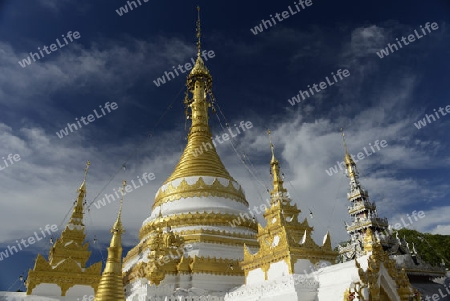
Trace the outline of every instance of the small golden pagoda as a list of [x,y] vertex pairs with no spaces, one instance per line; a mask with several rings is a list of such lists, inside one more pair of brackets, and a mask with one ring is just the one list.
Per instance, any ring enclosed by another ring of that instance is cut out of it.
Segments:
[[61,290],[61,296],[65,296],[69,289],[77,285],[82,285],[92,287],[96,292],[101,272],[102,262],[98,262],[87,268],[86,265],[91,253],[88,249],[89,243],[84,243],[85,237],[83,219],[84,203],[86,192],[86,178],[90,162],[87,162],[84,179],[78,191],[78,196],[70,220],[63,231],[60,238],[58,238],[49,251],[48,262],[42,255],[38,254],[33,270],[29,270],[27,282],[27,295],[45,294],[47,284],[55,284],[59,286]]
[[270,142],[272,154],[271,165],[271,172],[273,179],[273,190],[270,192],[271,196],[271,207],[267,209],[263,215],[266,221],[265,228],[258,224],[258,233],[257,238],[260,248],[256,254],[252,254],[246,246],[244,249],[244,259],[241,263],[241,266],[245,272],[246,278],[250,271],[260,268],[264,273],[264,280],[268,280],[268,271],[273,263],[284,261],[288,268],[288,273],[292,274],[296,273],[294,266],[299,259],[308,259],[311,263],[316,264],[323,260],[333,264],[337,256],[337,252],[332,251],[330,236],[328,232],[324,238],[322,246],[317,245],[311,237],[313,227],[310,227],[306,219],[302,222],[298,222],[298,216],[301,210],[297,208],[297,204],[292,205],[287,191],[284,187],[282,178],[280,172],[279,162],[275,157],[273,144]]
[[121,215],[123,203],[123,197],[126,184],[126,181],[123,181],[122,196],[120,203],[120,207],[117,218],[111,230],[112,237],[108,251],[108,255],[105,268],[102,274],[95,297],[95,301],[125,301],[125,297],[122,276],[122,250],[121,235],[125,232],[122,225],[121,219]]

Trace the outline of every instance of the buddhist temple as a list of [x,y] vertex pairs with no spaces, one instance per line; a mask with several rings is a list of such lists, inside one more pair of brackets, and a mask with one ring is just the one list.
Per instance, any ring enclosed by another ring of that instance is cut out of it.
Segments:
[[95,297],[95,301],[125,301],[125,296],[122,277],[122,246],[121,237],[124,232],[121,217],[123,202],[123,197],[126,185],[126,181],[123,181],[122,196],[120,203],[120,207],[117,218],[111,230],[112,237],[108,251],[108,255],[105,268],[102,274]]
[[[186,118],[191,122],[184,151],[170,176],[163,182],[146,208],[133,208],[133,210],[147,210],[148,216],[142,222],[139,232],[139,239],[123,259],[122,250],[122,208],[130,208],[123,204],[123,193],[116,220],[112,228],[107,260],[103,272],[101,262],[86,266],[91,253],[85,239],[85,226],[83,222],[85,206],[87,165],[70,220],[50,250],[48,260],[38,254],[34,267],[28,274],[26,293],[0,292],[0,300],[49,301],[53,300],[78,301],[93,300],[85,297],[91,296],[98,301],[345,301],[420,301],[421,284],[413,277],[441,278],[445,277],[445,269],[433,267],[421,260],[414,247],[410,248],[407,242],[395,236],[386,219],[378,216],[375,204],[369,200],[369,192],[360,184],[357,166],[349,154],[344,140],[346,169],[350,184],[348,213],[352,221],[345,227],[351,241],[334,249],[330,234],[325,232],[321,244],[312,239],[313,227],[307,219],[300,220],[302,202],[291,198],[287,190],[269,130],[271,158],[266,163],[270,168],[272,184],[269,205],[263,213],[263,225],[250,215],[249,203],[241,186],[228,172],[215,148],[209,123],[209,112],[215,110],[212,77],[201,56],[201,39],[200,16],[197,17],[197,59],[186,80],[187,91],[184,100]],[[203,147],[208,150],[199,155],[195,150]],[[325,203],[330,200],[314,200]]]

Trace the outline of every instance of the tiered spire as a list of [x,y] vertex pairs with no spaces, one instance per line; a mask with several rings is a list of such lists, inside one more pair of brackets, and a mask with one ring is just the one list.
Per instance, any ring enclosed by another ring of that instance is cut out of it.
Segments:
[[351,204],[348,208],[348,212],[352,218],[352,224],[346,225],[346,229],[351,238],[351,242],[345,247],[340,247],[339,251],[344,260],[349,260],[366,254],[368,250],[364,250],[365,242],[364,238],[367,231],[374,234],[386,250],[388,247],[388,219],[378,217],[378,215],[375,203],[370,202],[368,191],[364,189],[359,180],[359,173],[356,164],[349,154],[344,133],[342,130],[342,136],[345,153],[344,161],[346,165],[346,173],[350,181],[350,191],[347,195],[348,199]]
[[[62,232],[61,236],[57,241],[50,251],[49,256],[49,261],[52,266],[56,266],[61,261],[69,257],[79,262],[84,269],[91,252],[88,249],[88,243],[83,245],[85,237],[83,220],[84,214],[84,209],[86,193],[86,180],[90,164],[89,160],[86,165],[83,182],[82,183],[77,191],[78,195],[71,217],[68,224]],[[64,248],[70,244],[77,245],[78,251],[75,257],[73,257],[73,247],[69,248]]]
[[278,197],[286,196],[287,192],[283,185],[283,181],[280,172],[279,162],[278,161],[275,157],[274,148],[271,137],[271,133],[269,129],[268,132],[269,137],[272,156],[270,164],[271,166],[271,172],[273,179],[273,190],[270,192],[271,194],[272,199],[276,199]]
[[197,35],[197,58],[194,66],[187,78],[187,90],[184,103],[186,108],[186,114],[187,118],[192,120],[190,131],[188,135],[188,140],[187,145],[172,175],[165,182],[169,182],[177,178],[192,176],[212,176],[232,179],[216,152],[216,150],[212,141],[212,137],[208,123],[208,108],[212,106],[211,96],[212,82],[212,77],[201,56],[201,34],[199,8],[198,6]]
[[123,181],[122,192],[122,197],[120,201],[120,206],[117,218],[111,230],[112,237],[108,251],[108,256],[105,268],[102,274],[95,298],[96,301],[125,301],[125,297],[122,276],[122,250],[121,235],[125,232],[122,225],[121,219],[121,215],[123,203],[123,197],[126,185],[126,181]]
[[244,259],[241,265],[245,272],[246,277],[250,271],[261,267],[265,273],[265,279],[268,279],[267,270],[271,263],[284,260],[288,265],[290,274],[295,274],[294,266],[298,259],[306,259],[323,260],[333,262],[338,254],[332,251],[329,233],[325,235],[322,246],[317,245],[314,241],[311,236],[313,228],[309,226],[307,219],[300,223],[298,220],[298,216],[301,210],[297,208],[297,204],[292,205],[286,189],[284,188],[280,170],[279,163],[275,156],[274,147],[270,137],[270,130],[268,130],[272,155],[270,163],[273,183],[273,188],[271,192],[271,207],[266,210],[263,215],[266,221],[266,227],[258,226],[258,231],[257,238],[260,248],[256,254],[252,254],[246,246],[244,249]]
[[[199,8],[198,7],[197,34],[197,57],[196,62],[187,78],[187,89],[184,102],[186,115],[186,118],[192,120],[190,130],[187,139],[187,144],[181,157],[172,174],[164,183],[168,183],[176,179],[201,176],[223,178],[233,182],[234,180],[224,166],[216,151],[209,125],[209,121],[208,108],[213,107],[212,82],[212,77],[201,56],[201,33]],[[163,199],[168,195],[162,193],[155,198],[154,208],[161,203]]]
[[72,214],[68,223],[62,232],[60,238],[54,243],[49,252],[48,263],[39,253],[34,268],[29,273],[27,289],[27,294],[32,294],[33,289],[42,283],[53,283],[58,285],[61,289],[61,295],[64,296],[69,289],[76,285],[86,285],[92,287],[96,291],[101,271],[101,262],[96,263],[87,268],[86,265],[91,253],[88,249],[89,243],[84,243],[85,237],[85,225],[83,224],[84,210],[86,191],[86,180],[90,164],[89,160],[86,165],[83,181],[78,190],[78,196],[75,202]]
[[369,196],[368,191],[364,189],[359,181],[359,173],[355,163],[348,151],[344,132],[342,132],[342,137],[344,146],[345,154],[346,173],[350,180],[350,192],[346,194],[351,204],[347,209],[353,221],[350,225],[346,224],[347,233],[351,236],[351,241],[344,246],[338,246],[342,261],[346,261],[351,260],[372,252],[377,244],[390,255],[396,256],[399,261],[401,256],[404,256],[402,264],[409,275],[445,275],[445,270],[438,267],[432,267],[420,258],[414,248],[410,250],[408,243],[403,239],[398,238],[398,231],[395,238],[389,226],[387,218],[382,218],[378,217],[377,210],[375,203],[369,201]]

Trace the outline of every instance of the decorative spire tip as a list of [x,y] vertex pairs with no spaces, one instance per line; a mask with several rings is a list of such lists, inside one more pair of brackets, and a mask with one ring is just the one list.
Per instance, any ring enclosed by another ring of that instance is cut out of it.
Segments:
[[198,17],[197,20],[197,35],[196,33],[197,39],[197,53],[199,57],[201,53],[201,31],[200,14],[200,6],[197,6]]
[[120,205],[118,215],[119,219],[120,218],[122,210],[123,204],[123,202],[124,198],[123,198],[126,185],[126,180],[123,180],[122,185],[121,192],[122,196],[120,201]]
[[346,153],[347,155],[348,151],[345,138],[345,133],[343,129],[344,128],[341,128],[342,136],[344,147]]
[[271,150],[272,152],[272,157],[273,161],[275,159],[274,150],[274,146],[272,142],[271,133],[270,128],[269,130],[268,128],[267,133],[269,137]]

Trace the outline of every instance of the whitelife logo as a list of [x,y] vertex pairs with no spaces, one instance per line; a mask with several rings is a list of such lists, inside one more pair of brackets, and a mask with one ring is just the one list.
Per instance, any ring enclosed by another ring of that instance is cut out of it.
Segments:
[[[177,69],[182,73],[184,74],[185,72],[189,71],[195,66],[195,62],[196,62],[194,57],[191,57],[190,62],[191,60],[192,64],[188,62],[183,65],[179,64],[177,67],[173,66],[172,66],[174,73],[175,71],[176,76],[174,74],[172,71],[165,71],[162,77],[160,77],[155,80],[153,80],[154,84],[158,87],[166,83],[167,78],[167,82],[176,77],[180,75],[180,73],[178,73]],[[208,61],[208,57],[210,58],[214,58],[215,54],[213,50],[203,50],[201,54],[201,58],[202,56],[205,61]]]
[[[308,0],[304,1],[303,0],[299,0],[297,5],[297,2],[294,2],[296,10],[296,11],[291,8],[291,6],[288,6],[289,11],[284,11],[280,14],[281,13],[276,13],[274,18],[271,14],[270,17],[272,21],[272,23],[270,20],[266,20],[262,19],[260,24],[249,30],[255,35],[259,33],[263,32],[264,28],[266,29],[270,28],[266,25],[268,25],[271,27],[277,24],[275,19],[275,18],[279,21],[280,22],[298,13],[308,7],[312,5],[312,0]],[[301,10],[299,6],[299,4],[301,6]]]
[[[143,186],[144,185],[142,181],[143,179],[147,185],[150,179],[150,181],[155,179],[155,177],[154,173],[144,173],[141,179],[138,175],[137,178],[138,182],[139,180],[140,185],[136,184],[133,179],[131,182],[134,186],[128,185],[125,186],[125,192],[123,192],[121,188],[115,189],[113,189],[117,199],[120,199],[119,193],[123,196],[127,193],[129,193]],[[106,202],[111,203],[111,201],[116,201],[116,199],[113,194],[107,194],[105,193],[104,197],[93,204],[98,210],[102,207],[106,206]]]
[[[326,81],[320,82],[318,86],[315,82],[312,86],[309,85],[307,86],[309,91],[310,91],[311,95],[306,91],[299,90],[299,93],[295,96],[290,99],[288,99],[288,102],[293,106],[297,103],[299,103],[307,98],[314,95],[313,87],[317,93],[320,92],[328,87],[333,85],[339,81],[336,76],[337,75],[340,79],[341,81],[345,78],[349,76],[350,74],[349,70],[345,69],[342,72],[340,68],[339,70],[336,71],[336,75],[332,71],[331,73],[334,80],[334,82],[330,81],[330,80],[327,75],[326,78],[325,76]],[[320,89],[317,88],[319,87]]]
[[[50,236],[52,232],[57,232],[58,230],[57,226],[58,225],[54,224],[52,225],[46,225],[44,229],[40,228],[39,228],[41,233],[44,237],[40,237],[36,231],[34,232],[34,236],[28,237],[27,240],[23,239],[22,238],[20,242],[16,239],[17,246],[10,246],[8,245],[5,251],[1,251],[0,254],[0,261],[4,260],[3,259],[13,255],[21,250],[22,250],[22,244],[24,248],[28,247],[36,242],[41,240],[47,236],[45,232],[44,233],[45,230],[48,234]],[[18,250],[17,247],[20,249]]]
[[[399,46],[401,48],[403,47],[401,42],[400,42],[398,38],[396,38],[396,39],[398,46],[398,48],[396,44],[392,44],[388,43],[387,47],[383,49],[376,53],[380,59],[384,58],[386,55],[386,58],[389,54],[399,50]],[[401,40],[405,46],[406,46],[415,41],[417,36],[417,39],[419,39],[427,35],[427,34],[424,28],[420,25],[423,35],[421,35],[416,31],[418,30],[414,30],[414,34],[410,34],[407,38],[409,42],[407,42],[405,37],[402,36]],[[432,33],[431,32],[430,28],[434,30],[436,30],[439,28],[437,23],[435,22],[432,23],[428,22],[425,25],[426,30],[427,28],[428,33]]]
[[[418,122],[413,124],[415,125],[417,129],[419,129],[426,126],[427,124],[427,120],[430,125],[432,121],[436,121],[436,119],[436,118],[439,119],[440,118],[438,112],[436,112],[436,109],[433,109],[436,116],[437,117],[435,118],[433,115],[431,115],[425,114],[425,118],[421,119],[423,120],[418,120]],[[449,114],[450,112],[450,105],[446,105],[445,109],[447,113],[444,113],[444,108],[440,107],[438,111],[443,115],[441,116],[446,116],[448,112]]]
[[[367,156],[371,156],[372,154],[376,153],[374,146],[380,151],[380,145],[383,149],[384,148],[388,145],[386,140],[376,140],[373,147],[371,143],[369,143],[370,148],[374,152],[372,153],[366,149],[366,147],[362,148]],[[346,170],[346,165],[343,160],[342,162],[337,161],[337,165],[328,169],[329,170],[325,170],[328,175],[331,176],[334,174],[338,173],[338,167],[342,172],[342,170]],[[359,152],[357,155],[358,161],[352,153],[351,156],[355,163],[366,158],[363,152]]]
[[[231,134],[231,138],[235,137],[239,134],[241,134],[241,132],[236,124],[234,124],[236,132],[237,133],[233,133],[233,131],[231,128],[227,128],[230,134],[224,133],[220,136],[218,135],[213,139],[212,140],[214,147],[217,147],[216,141],[221,144],[225,142],[226,141],[230,140],[230,136]],[[196,157],[204,153],[203,150],[206,152],[213,149],[213,146],[208,141],[207,143],[203,142],[201,147],[200,148],[196,148],[192,151],[190,152]],[[243,132],[245,133],[246,129],[250,129],[254,126],[253,125],[250,121],[245,122],[241,121],[239,125]],[[223,140],[220,139],[222,138]]]
[[[43,51],[47,54],[49,54],[58,50],[59,49],[64,47],[69,44],[69,43],[64,35],[62,35],[65,44],[61,44],[58,38],[56,40],[59,47],[58,49],[56,45],[57,44],[52,44],[48,48],[45,44],[43,48],[43,50],[39,47],[38,48],[39,53],[34,53],[30,52],[30,56],[29,56],[21,61],[18,62],[21,67],[24,68],[32,63],[31,58],[35,63],[36,61],[36,57],[38,60],[44,57],[44,55]],[[70,30],[67,34],[67,38],[73,43],[73,39],[78,39],[81,37],[79,32],[77,31],[73,32],[73,34]],[[51,51],[50,53],[48,50],[49,48]],[[40,52],[40,57],[39,55]]]
[[[135,1],[127,1],[128,6],[127,8],[127,5],[125,5],[116,10],[116,13],[120,16],[124,15],[124,14],[128,13],[128,8],[129,6],[130,10],[131,12],[133,10],[132,3],[134,6],[134,8],[138,8],[138,6]],[[140,6],[142,5],[141,0],[135,0],[139,3],[139,7]],[[150,0],[142,0],[145,4],[146,3]]]
[[[0,165],[0,170],[3,170],[7,168],[7,167],[13,165],[15,161],[16,162],[20,161],[21,159],[19,154],[9,154],[6,160],[3,156],[2,158],[5,165],[6,166],[2,166],[1,162]],[[9,165],[7,161],[7,159],[10,163]]]
[[[66,127],[58,132],[56,132],[56,135],[61,139],[64,137],[69,135],[69,129],[71,133],[72,132],[77,130],[82,127],[80,121],[82,121],[84,125],[89,125],[87,124],[91,123],[96,120],[95,118],[96,117],[98,119],[106,115],[104,109],[101,104],[100,106],[99,106],[103,115],[99,115],[95,109],[92,111],[95,113],[95,117],[94,116],[93,114],[89,114],[86,119],[83,115],[78,121],[78,118],[75,118],[76,123],[77,121],[78,126],[74,123],[67,123],[67,127]],[[113,103],[106,102],[105,104],[105,108],[110,114],[111,110],[115,110],[119,107],[118,106],[116,102],[111,102]]]

